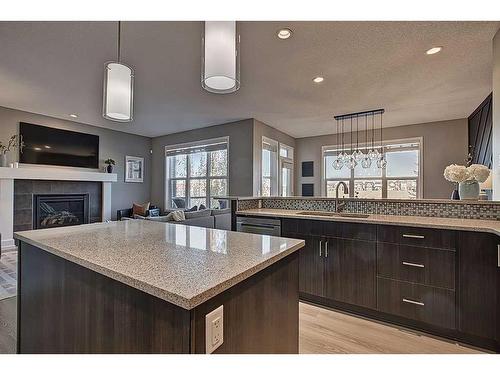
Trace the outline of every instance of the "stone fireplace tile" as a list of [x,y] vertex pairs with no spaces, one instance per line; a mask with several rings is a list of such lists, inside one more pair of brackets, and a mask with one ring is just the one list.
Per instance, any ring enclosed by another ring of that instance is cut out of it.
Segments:
[[48,194],[52,193],[52,182],[50,181],[40,181],[36,180],[34,181],[33,182],[33,193],[36,194]]
[[15,194],[14,197],[14,210],[28,209],[32,209],[32,204],[33,198],[32,194]]
[[32,211],[31,207],[30,209],[27,209],[15,210],[14,215],[14,225],[22,225],[31,224],[33,220]]
[[14,186],[15,192],[15,194],[29,194],[33,192],[33,181],[31,180],[15,180]]

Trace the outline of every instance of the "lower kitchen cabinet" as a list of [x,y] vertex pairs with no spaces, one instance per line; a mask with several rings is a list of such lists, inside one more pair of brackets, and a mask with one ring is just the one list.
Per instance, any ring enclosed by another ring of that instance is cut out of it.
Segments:
[[464,334],[500,342],[500,254],[498,246],[500,242],[496,235],[470,232],[460,232],[458,265],[459,279],[459,297],[457,302],[458,318],[458,330]]
[[372,318],[410,327],[500,352],[500,264],[499,237],[493,234],[434,229],[318,221],[306,219],[282,219],[283,236],[305,239],[306,245],[299,253],[299,289],[301,298],[321,304],[358,313]]
[[341,302],[369,308],[376,308],[376,242],[338,238],[327,238],[325,241],[326,252],[324,277],[325,283],[325,291],[326,297]]
[[318,237],[310,236],[295,235],[294,238],[302,239],[305,240],[305,246],[299,251],[299,290],[300,292],[318,296],[324,296],[324,259],[320,253],[320,240]]

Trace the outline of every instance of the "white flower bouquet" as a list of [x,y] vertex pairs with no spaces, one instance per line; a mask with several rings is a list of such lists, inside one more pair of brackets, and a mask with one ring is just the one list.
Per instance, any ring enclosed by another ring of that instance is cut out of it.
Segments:
[[483,184],[489,176],[490,170],[486,166],[478,164],[473,164],[468,167],[453,164],[446,167],[444,171],[444,175],[445,179],[451,182],[458,183],[469,181],[476,181]]

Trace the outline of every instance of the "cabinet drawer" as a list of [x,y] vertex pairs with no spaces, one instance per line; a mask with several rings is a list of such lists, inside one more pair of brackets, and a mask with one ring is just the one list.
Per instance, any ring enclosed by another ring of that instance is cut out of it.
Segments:
[[376,225],[365,224],[357,223],[335,222],[331,221],[332,222],[325,221],[323,225],[323,233],[325,236],[349,239],[358,240],[372,241],[376,241],[377,230]]
[[429,228],[407,227],[391,226],[379,225],[377,229],[377,238],[379,242],[399,243],[414,246],[429,247],[453,250],[456,248],[456,233],[453,231],[444,230]]
[[455,292],[447,289],[438,288],[377,277],[377,302],[378,310],[387,313],[426,323],[444,328],[451,329],[455,329]]
[[455,289],[455,253],[454,251],[395,244],[391,243],[377,243],[377,275],[389,278],[394,279],[450,289]]

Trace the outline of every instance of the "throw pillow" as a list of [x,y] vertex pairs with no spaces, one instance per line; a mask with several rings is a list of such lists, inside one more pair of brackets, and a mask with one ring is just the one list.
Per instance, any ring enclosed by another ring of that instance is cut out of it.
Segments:
[[197,207],[196,205],[188,209],[184,210],[184,212],[193,212],[198,210],[198,205]]
[[201,204],[198,209],[199,210],[205,210],[206,208],[207,207],[203,204]]
[[184,211],[173,211],[166,216],[169,220],[176,221],[183,221],[186,219],[185,216]]
[[133,215],[137,215],[146,216],[146,212],[148,211],[150,206],[150,202],[149,202],[141,204],[133,203],[132,212],[133,210]]

